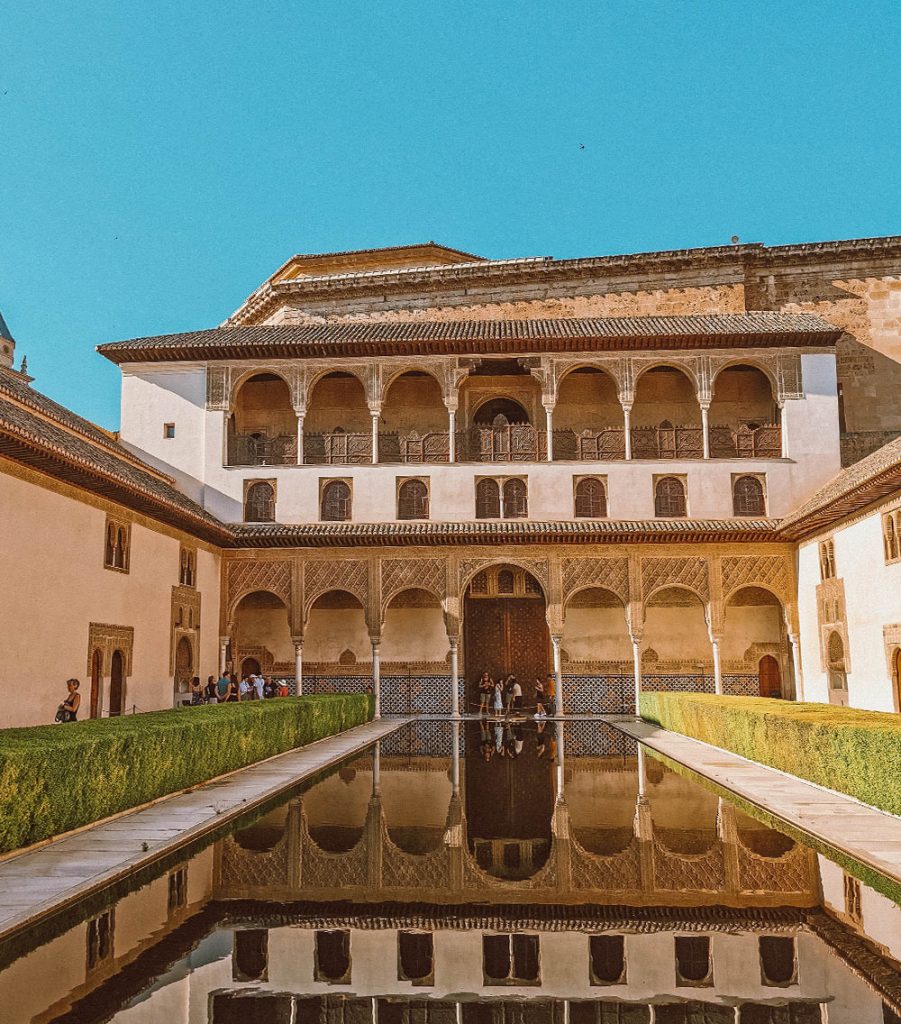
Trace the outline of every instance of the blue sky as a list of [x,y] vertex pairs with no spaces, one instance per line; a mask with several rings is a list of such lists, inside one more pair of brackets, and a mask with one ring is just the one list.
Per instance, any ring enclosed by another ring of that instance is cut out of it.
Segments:
[[491,257],[550,255],[560,258],[727,243],[731,235],[767,244],[901,233],[901,3],[892,2],[572,3],[337,2],[47,3],[7,0],[0,13],[0,306],[41,390],[107,427],[118,425],[118,371],[92,351],[102,341],[216,325],[291,254],[434,240]]

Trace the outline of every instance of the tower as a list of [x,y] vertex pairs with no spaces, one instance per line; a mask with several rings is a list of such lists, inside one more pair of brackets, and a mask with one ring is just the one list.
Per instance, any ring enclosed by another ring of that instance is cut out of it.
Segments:
[[0,366],[12,368],[15,345],[15,341],[10,332],[1,312],[0,313]]

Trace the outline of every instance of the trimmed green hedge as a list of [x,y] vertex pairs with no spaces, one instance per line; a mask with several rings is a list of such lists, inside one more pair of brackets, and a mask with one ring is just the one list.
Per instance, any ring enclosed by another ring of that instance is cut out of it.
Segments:
[[641,717],[675,731],[840,792],[891,813],[901,814],[901,716],[822,704],[786,702],[782,700],[697,694],[649,692],[640,695]]
[[0,730],[0,853],[57,835],[366,722],[373,714],[373,697],[365,694],[334,694],[206,706],[60,725]]

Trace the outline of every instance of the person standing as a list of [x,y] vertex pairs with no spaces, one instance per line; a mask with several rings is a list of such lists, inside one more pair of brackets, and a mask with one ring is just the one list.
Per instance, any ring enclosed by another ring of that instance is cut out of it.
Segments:
[[260,672],[251,678],[254,691],[255,699],[262,700],[264,697],[264,689],[265,683],[264,678]]
[[546,693],[548,713],[552,716],[556,714],[556,679],[554,673],[548,673],[546,679],[547,680],[545,689]]
[[81,697],[78,691],[80,684],[79,680],[72,678],[66,681],[67,695],[63,702],[59,705],[56,715],[56,722],[63,723],[75,722],[77,719],[77,713],[80,706]]
[[253,688],[246,674],[241,676],[241,678],[238,690],[238,697],[239,701],[243,701],[253,699],[254,693]]
[[488,714],[491,697],[494,687],[489,672],[486,670],[482,675],[478,684],[478,689],[480,701],[479,714]]
[[493,704],[493,709],[496,716],[500,716],[504,709],[504,695],[503,688],[500,678],[494,683]]
[[225,702],[239,702],[241,698],[237,677],[233,672],[227,679],[227,689],[225,698]]
[[194,676],[191,681],[191,706],[198,706],[204,702],[204,691],[201,682],[200,677]]
[[218,702],[220,703],[224,702],[228,699],[230,691],[230,678],[223,672],[216,684]]
[[213,704],[218,703],[218,695],[215,677],[213,675],[209,675],[204,691],[206,702],[209,704]]
[[514,716],[522,713],[522,688],[515,676],[511,676],[511,709]]
[[536,711],[533,718],[538,719],[546,717],[545,698],[544,686],[539,678],[535,678],[535,691]]

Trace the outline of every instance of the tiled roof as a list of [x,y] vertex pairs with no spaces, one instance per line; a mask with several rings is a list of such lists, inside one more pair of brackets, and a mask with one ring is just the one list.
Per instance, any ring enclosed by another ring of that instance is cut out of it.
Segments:
[[0,454],[94,493],[100,494],[137,511],[180,527],[193,534],[218,543],[229,543],[231,530],[178,490],[171,480],[140,461],[97,428],[71,413],[64,419],[49,411],[62,408],[29,388],[29,403],[22,402],[12,396],[5,373],[0,375]]
[[798,539],[859,510],[895,492],[901,493],[901,436],[895,439],[841,472],[781,522],[779,533],[789,539]]
[[842,331],[813,314],[768,312],[685,316],[534,319],[530,320],[481,320],[374,322],[344,322],[316,325],[231,327],[141,338],[101,345],[97,350],[114,362],[223,358],[353,356],[393,354],[466,354],[547,351],[638,350],[649,347],[710,348],[749,346],[834,345]]
[[239,525],[233,528],[237,547],[307,547],[436,544],[447,545],[504,542],[568,543],[642,541],[648,542],[774,540],[778,521],[769,519],[722,519],[718,520],[658,519],[637,521],[619,520],[589,520],[544,522],[528,520],[485,520],[462,522],[435,522],[272,524]]

